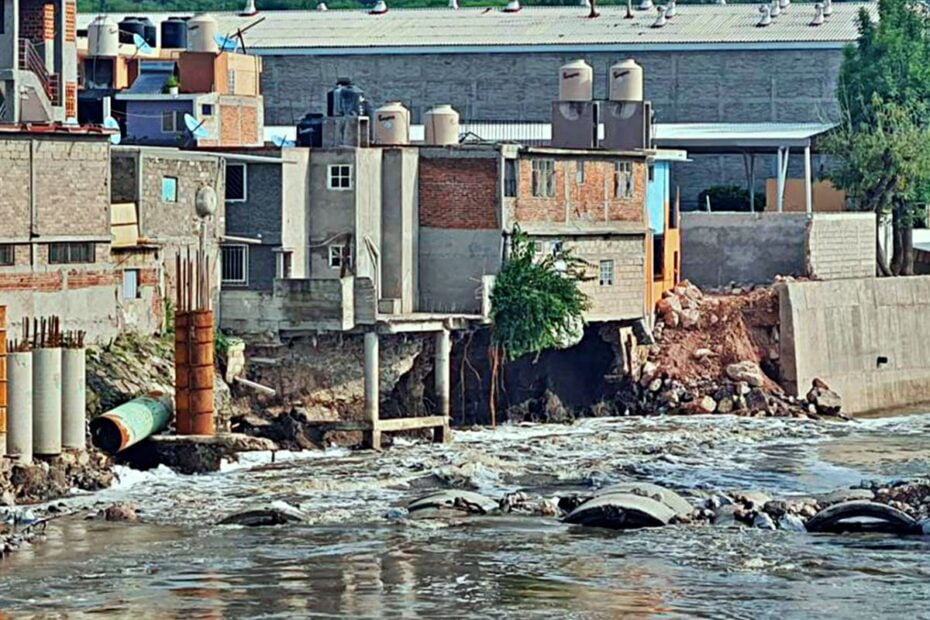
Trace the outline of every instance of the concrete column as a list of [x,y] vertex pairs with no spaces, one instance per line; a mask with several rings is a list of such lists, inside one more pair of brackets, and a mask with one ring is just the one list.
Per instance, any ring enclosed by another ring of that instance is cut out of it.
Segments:
[[434,429],[434,441],[438,443],[447,443],[451,441],[451,435],[449,423],[449,417],[451,412],[450,393],[451,389],[450,375],[451,353],[451,332],[447,329],[443,329],[435,335],[435,349],[434,368],[435,390],[438,407],[438,414],[446,417],[443,426]]
[[378,429],[379,413],[379,335],[372,330],[364,334],[364,395],[365,417],[371,426],[370,435],[367,442],[372,449],[380,450],[380,430]]
[[60,348],[40,348],[33,352],[33,454],[52,456],[60,454],[62,445],[62,357]]
[[809,214],[812,213],[812,190],[811,167],[811,148],[809,144],[804,148],[805,199],[806,212]]
[[62,448],[83,450],[86,446],[86,429],[85,425],[86,409],[86,364],[84,348],[68,348],[62,350]]
[[776,208],[777,212],[783,212],[783,207],[782,197],[783,191],[784,179],[782,175],[783,153],[782,148],[778,147],[777,152],[776,188]]
[[12,352],[7,354],[8,380],[8,408],[6,454],[18,458],[20,462],[30,463],[32,461],[33,427],[33,364],[31,352]]

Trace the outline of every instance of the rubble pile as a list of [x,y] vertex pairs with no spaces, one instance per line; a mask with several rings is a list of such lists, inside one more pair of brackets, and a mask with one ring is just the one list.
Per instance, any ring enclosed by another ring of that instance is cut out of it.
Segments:
[[7,459],[0,460],[0,504],[7,506],[42,502],[69,495],[76,488],[89,491],[99,490],[110,486],[113,479],[110,460],[103,454],[93,451],[65,451],[56,457],[37,459],[31,464],[26,465]]
[[840,415],[841,398],[821,381],[815,381],[806,398],[798,398],[785,393],[778,383],[779,369],[778,296],[772,287],[734,288],[724,293],[706,294],[688,281],[684,281],[657,302],[657,321],[654,331],[656,344],[648,347],[645,359],[640,365],[633,399],[627,389],[625,412],[639,414],[731,414],[755,417],[773,416],[817,419],[823,416]]

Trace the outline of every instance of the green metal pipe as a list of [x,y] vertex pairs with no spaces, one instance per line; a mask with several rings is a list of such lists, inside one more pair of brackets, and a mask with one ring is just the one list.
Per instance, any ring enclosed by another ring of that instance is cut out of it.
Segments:
[[150,393],[127,402],[93,419],[90,423],[91,440],[94,446],[108,454],[115,454],[166,428],[173,412],[173,405],[171,397],[161,393]]

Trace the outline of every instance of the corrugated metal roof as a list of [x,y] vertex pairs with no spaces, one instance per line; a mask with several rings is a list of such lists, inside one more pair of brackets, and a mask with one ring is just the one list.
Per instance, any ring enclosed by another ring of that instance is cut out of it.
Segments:
[[[819,45],[841,45],[857,38],[856,16],[863,6],[876,15],[875,2],[835,2],[833,15],[821,26],[809,26],[815,12],[812,4],[793,4],[767,27],[756,27],[760,16],[756,4],[704,5],[678,5],[676,15],[662,28],[651,28],[657,16],[656,11],[634,11],[634,19],[625,19],[625,6],[599,7],[600,17],[590,20],[585,7],[527,7],[516,13],[504,13],[499,8],[427,9],[393,9],[383,15],[372,15],[359,10],[301,11],[264,11],[259,14],[266,19],[246,33],[247,46],[255,51],[290,48],[301,49],[398,48],[497,46],[621,46],[692,44],[748,44],[799,43]],[[256,17],[241,17],[232,13],[217,13],[221,32],[231,32],[255,21]],[[177,13],[154,13],[147,16],[157,22]],[[94,15],[79,15],[79,27],[85,28]],[[118,21],[123,15],[113,15]]]

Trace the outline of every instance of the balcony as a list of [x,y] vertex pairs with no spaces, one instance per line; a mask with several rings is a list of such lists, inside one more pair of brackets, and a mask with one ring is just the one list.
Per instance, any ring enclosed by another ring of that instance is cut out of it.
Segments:
[[19,69],[34,74],[41,85],[51,106],[61,106],[61,94],[60,75],[48,73],[45,61],[33,42],[28,39],[20,38],[19,43]]

